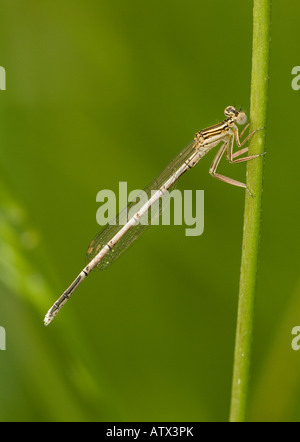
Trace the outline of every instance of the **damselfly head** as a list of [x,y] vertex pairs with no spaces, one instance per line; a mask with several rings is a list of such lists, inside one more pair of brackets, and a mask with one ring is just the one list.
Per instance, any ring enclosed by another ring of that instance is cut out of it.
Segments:
[[229,106],[225,108],[224,112],[225,116],[231,118],[229,117],[234,118],[237,124],[242,125],[244,125],[247,121],[247,117],[245,113],[243,111],[239,110],[238,110],[232,106]]

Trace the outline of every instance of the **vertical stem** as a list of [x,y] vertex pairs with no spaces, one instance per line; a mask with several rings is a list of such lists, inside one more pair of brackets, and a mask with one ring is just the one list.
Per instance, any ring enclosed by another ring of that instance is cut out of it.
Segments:
[[[249,162],[247,166],[247,185],[253,196],[246,193],[244,219],[241,271],[240,276],[239,299],[234,360],[230,418],[230,422],[242,422],[246,420],[246,412],[248,400],[251,351],[253,330],[254,297],[256,284],[257,262],[260,228],[261,207],[263,176],[263,157]],[[251,84],[250,116],[251,126],[250,130],[254,130],[265,126],[266,122],[268,78],[270,29],[270,18],[271,0],[254,0],[253,17],[252,77]],[[264,153],[265,130],[261,130],[253,136],[249,145],[249,155]]]

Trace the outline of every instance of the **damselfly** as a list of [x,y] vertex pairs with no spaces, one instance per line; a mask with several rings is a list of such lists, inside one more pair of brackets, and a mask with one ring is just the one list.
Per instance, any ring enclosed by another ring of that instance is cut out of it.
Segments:
[[[48,311],[44,320],[45,325],[49,324],[61,309],[81,282],[88,276],[91,271],[97,267],[101,269],[105,268],[114,262],[148,226],[139,222],[159,200],[171,189],[182,174],[196,165],[202,157],[208,153],[211,149],[221,143],[220,149],[214,159],[210,169],[210,174],[220,180],[233,185],[244,188],[250,193],[250,191],[245,184],[217,173],[217,169],[220,161],[225,152],[230,163],[237,163],[251,160],[261,155],[241,156],[248,152],[248,147],[241,148],[256,131],[251,132],[241,142],[241,139],[249,125],[248,123],[239,135],[238,125],[245,125],[248,119],[244,112],[228,105],[224,112],[227,118],[221,122],[198,132],[192,142],[176,156],[152,184],[143,190],[147,196],[147,200],[143,202],[142,206],[135,202],[130,204],[118,216],[114,224],[108,224],[91,243],[87,252],[88,263],[74,281]],[[234,140],[240,149],[233,153]]]

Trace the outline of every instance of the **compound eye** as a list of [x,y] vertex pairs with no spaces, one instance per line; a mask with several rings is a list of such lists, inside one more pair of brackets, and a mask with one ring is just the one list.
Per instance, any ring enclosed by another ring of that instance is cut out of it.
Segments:
[[236,120],[237,124],[242,125],[244,125],[247,121],[247,117],[245,113],[243,112],[239,112]]
[[229,106],[225,108],[224,113],[226,117],[230,117],[236,114],[237,113],[236,109],[232,106]]

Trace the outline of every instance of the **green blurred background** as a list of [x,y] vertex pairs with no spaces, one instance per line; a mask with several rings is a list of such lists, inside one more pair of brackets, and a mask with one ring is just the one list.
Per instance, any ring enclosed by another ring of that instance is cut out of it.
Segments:
[[[68,305],[48,328],[43,325],[44,314],[82,269],[88,244],[98,231],[96,193],[103,188],[118,191],[119,181],[127,181],[129,189],[144,188],[193,137],[195,132],[224,118],[223,111],[227,105],[241,106],[249,112],[252,30],[252,1],[156,0],[145,2],[134,0],[108,2],[92,0],[12,1],[0,0],[0,65],[6,68],[7,90],[0,92],[0,325],[6,329],[6,351],[0,351],[0,421],[25,421],[227,421],[229,412],[243,221],[244,191],[215,180],[207,173],[214,154],[209,155],[179,181],[178,189],[205,189],[205,231],[201,237],[185,237],[185,226],[153,227],[107,271],[92,274],[80,287]],[[293,66],[299,65],[299,29],[300,3],[291,0],[273,1],[269,101],[260,258],[256,306],[249,420],[296,421],[300,419],[300,352],[291,350],[292,328],[300,324],[299,225],[300,208],[298,203],[300,150],[298,129],[300,93],[291,88]],[[224,162],[222,172],[244,181],[245,165],[230,165]]]

